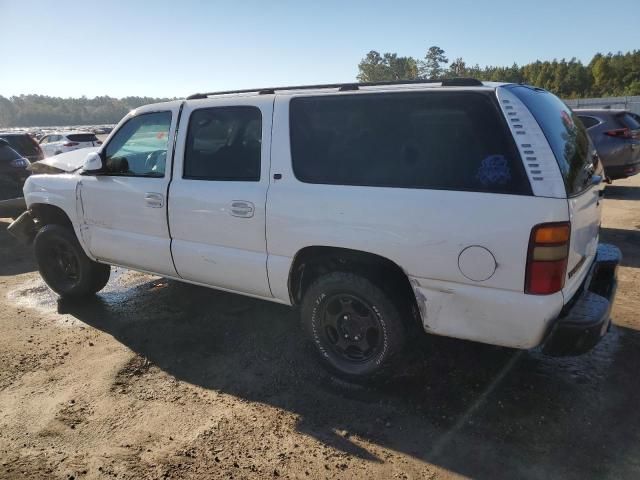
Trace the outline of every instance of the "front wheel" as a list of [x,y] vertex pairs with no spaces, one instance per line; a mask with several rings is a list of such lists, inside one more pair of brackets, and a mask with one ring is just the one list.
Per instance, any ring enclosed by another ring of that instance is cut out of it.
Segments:
[[302,321],[322,361],[328,368],[344,378],[358,381],[369,380],[386,374],[405,344],[405,329],[399,312],[393,301],[367,278],[354,274],[342,272],[333,272],[317,279],[309,288],[304,296],[301,309]]
[[47,285],[56,293],[62,297],[80,297],[94,294],[102,289],[109,280],[110,272],[110,266],[92,261],[84,252],[73,231],[69,228],[58,225],[45,225],[37,234],[34,241],[35,256],[41,276]]

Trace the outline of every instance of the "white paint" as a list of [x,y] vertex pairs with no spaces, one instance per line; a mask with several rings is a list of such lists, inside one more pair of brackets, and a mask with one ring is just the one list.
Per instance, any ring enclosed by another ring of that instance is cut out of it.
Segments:
[[[26,204],[45,203],[59,206],[70,216],[84,249],[93,258],[147,272],[282,303],[290,303],[288,280],[293,260],[301,249],[311,246],[333,246],[374,253],[395,262],[408,274],[423,316],[425,330],[437,334],[526,349],[538,345],[550,321],[558,315],[564,303],[563,294],[536,296],[523,294],[528,242],[531,230],[536,223],[568,221],[570,209],[573,222],[571,263],[579,252],[595,249],[593,192],[570,201],[569,209],[558,166],[548,144],[530,113],[498,85],[462,89],[495,91],[504,106],[504,99],[512,101],[527,133],[516,140],[523,156],[532,147],[544,173],[544,181],[532,181],[534,196],[506,195],[456,191],[306,184],[297,180],[292,172],[289,136],[289,101],[297,96],[336,94],[336,90],[279,93],[275,95],[230,95],[186,101],[176,139],[175,158],[168,154],[165,178],[96,177],[73,174],[32,176],[25,185]],[[199,107],[254,105],[262,111],[262,164],[260,182],[231,182],[182,179],[184,148],[190,114]],[[174,138],[179,101],[137,109],[126,118],[150,111],[171,110],[174,114],[169,138]],[[365,87],[359,92],[339,93],[350,96],[375,91],[432,90],[439,85],[415,85],[399,87]],[[143,199],[148,192],[162,195],[166,208],[149,208]],[[252,215],[237,215],[232,204],[253,205]],[[567,285],[564,298],[568,298],[573,285]],[[529,178],[537,174],[527,165]],[[283,175],[280,180],[272,180],[275,173]],[[81,193],[76,203],[76,185]]]
[[566,198],[566,192],[561,173],[553,152],[542,130],[532,114],[520,99],[506,88],[498,87],[495,92],[524,164],[534,195],[539,196],[557,198]]

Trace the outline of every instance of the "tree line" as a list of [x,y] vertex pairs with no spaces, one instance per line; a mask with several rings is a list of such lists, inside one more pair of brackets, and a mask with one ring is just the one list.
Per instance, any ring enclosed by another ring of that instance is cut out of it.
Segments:
[[605,54],[597,53],[587,65],[574,58],[548,61],[536,61],[525,65],[497,66],[487,66],[471,65],[459,56],[450,62],[444,50],[436,45],[428,49],[423,58],[416,58],[409,56],[400,56],[396,53],[380,53],[372,50],[359,62],[357,79],[362,82],[431,79],[459,77],[471,77],[486,81],[498,81],[530,84],[546,89],[565,99],[611,96],[640,95],[640,50]]
[[[437,46],[431,46],[422,58],[371,51],[359,62],[357,80],[364,82],[471,77],[486,81],[500,81],[530,84],[544,88],[565,99],[609,96],[640,95],[640,50],[605,54],[597,53],[587,65],[574,58],[548,61],[538,61],[524,65],[498,66],[488,66],[470,65],[461,57],[449,61],[444,50]],[[18,127],[109,124],[116,123],[131,110],[142,105],[169,100],[164,98],[138,97],[113,98],[108,96],[72,98],[63,98],[38,95],[21,95],[7,98],[0,95],[0,127]]]
[[64,126],[73,125],[95,125],[116,123],[131,110],[146,104],[170,100],[162,98],[142,97],[131,96],[119,99],[106,96],[101,96],[93,98],[64,98],[30,94],[26,95],[15,96],[8,98],[0,96],[0,127]]

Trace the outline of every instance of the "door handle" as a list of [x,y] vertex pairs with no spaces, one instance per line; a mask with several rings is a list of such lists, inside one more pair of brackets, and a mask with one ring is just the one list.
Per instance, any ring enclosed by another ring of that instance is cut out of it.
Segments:
[[253,217],[255,209],[254,204],[251,202],[239,200],[233,200],[231,204],[230,214],[236,217],[249,218]]
[[145,202],[148,207],[155,208],[160,208],[164,206],[164,198],[162,194],[158,193],[151,192],[147,192],[145,195]]

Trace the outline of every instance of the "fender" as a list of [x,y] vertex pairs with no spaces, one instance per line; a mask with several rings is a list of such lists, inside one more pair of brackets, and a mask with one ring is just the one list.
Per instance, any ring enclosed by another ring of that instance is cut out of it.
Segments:
[[95,261],[88,248],[90,239],[86,237],[88,233],[83,227],[83,218],[82,205],[80,196],[81,178],[78,174],[45,174],[30,176],[24,184],[24,194],[26,205],[29,211],[33,211],[39,205],[47,205],[58,208],[67,216],[86,255]]

